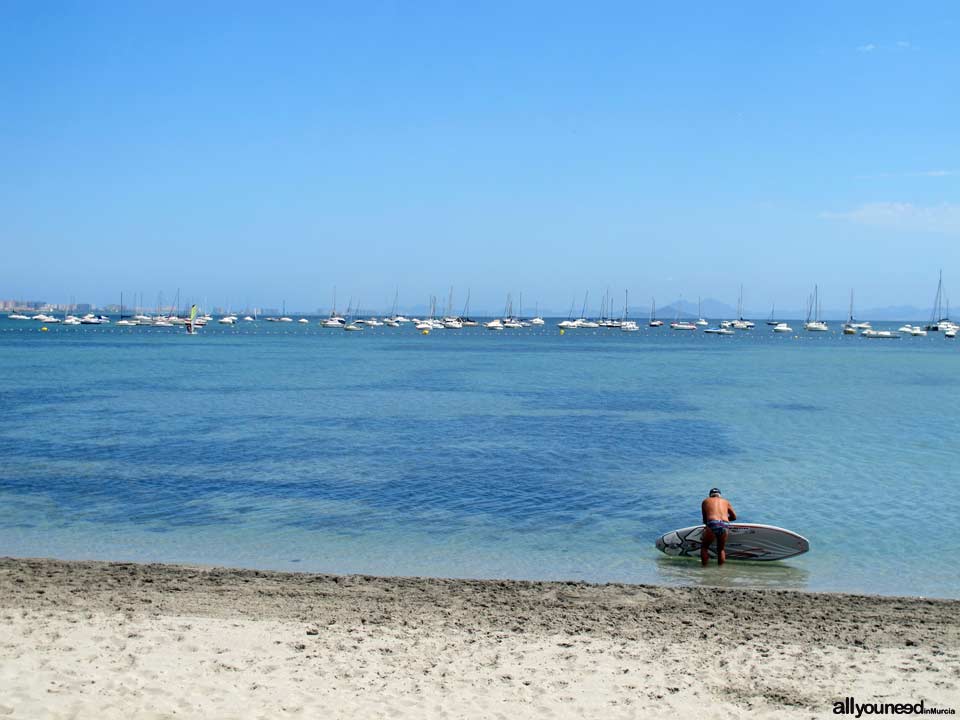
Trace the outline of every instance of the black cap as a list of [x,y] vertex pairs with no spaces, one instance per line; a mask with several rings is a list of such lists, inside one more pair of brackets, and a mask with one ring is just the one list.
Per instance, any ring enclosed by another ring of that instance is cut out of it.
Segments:
[[714,496],[720,496],[721,492],[719,488],[714,487],[710,489],[709,494],[711,497]]

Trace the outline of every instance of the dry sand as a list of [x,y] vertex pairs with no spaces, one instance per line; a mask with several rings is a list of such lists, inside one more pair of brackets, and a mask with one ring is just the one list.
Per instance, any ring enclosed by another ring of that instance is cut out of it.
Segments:
[[0,718],[311,718],[718,717],[827,718],[837,699],[853,695],[858,702],[918,702],[960,710],[960,602],[792,592],[563,583],[390,578],[296,574],[159,565],[0,559]]

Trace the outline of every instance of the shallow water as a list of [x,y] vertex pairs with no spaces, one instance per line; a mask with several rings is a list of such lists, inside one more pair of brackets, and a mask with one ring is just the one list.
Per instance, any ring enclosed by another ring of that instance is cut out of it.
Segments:
[[[168,328],[64,327],[2,319],[0,331],[0,554],[161,561],[336,572],[727,585],[960,597],[955,511],[960,505],[960,421],[955,382],[960,364],[960,343],[937,334],[888,342],[831,334],[773,335],[765,325],[729,338],[646,328],[631,334],[610,330],[557,331],[555,327],[496,333],[477,328],[420,335],[411,327],[348,333],[311,326],[264,323],[207,328],[194,338]],[[704,571],[694,562],[667,558],[652,547],[658,534],[698,522],[700,500],[712,485],[720,486],[744,521],[786,526],[811,540],[810,554],[771,565],[733,563]]]

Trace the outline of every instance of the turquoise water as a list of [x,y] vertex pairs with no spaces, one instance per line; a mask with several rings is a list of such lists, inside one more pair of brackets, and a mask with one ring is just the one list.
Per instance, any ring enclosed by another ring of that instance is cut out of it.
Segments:
[[[553,327],[496,333],[477,328],[420,335],[411,327],[348,333],[311,326],[264,323],[208,328],[195,338],[166,328],[56,327],[40,334],[37,322],[0,321],[0,554],[194,563],[326,572],[728,585],[960,597],[956,511],[960,504],[959,414],[956,385],[960,344],[939,334],[891,341],[827,334],[773,335],[765,325],[729,338],[648,328],[632,334],[609,330],[558,331]],[[658,534],[699,521],[699,501],[714,484],[732,501],[742,520],[780,525],[810,538],[811,553],[780,563],[700,569],[697,563],[663,556],[652,545]]]

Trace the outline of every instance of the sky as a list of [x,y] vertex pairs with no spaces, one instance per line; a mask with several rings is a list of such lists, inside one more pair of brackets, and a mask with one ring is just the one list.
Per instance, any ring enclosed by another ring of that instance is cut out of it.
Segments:
[[660,302],[709,296],[735,305],[741,283],[747,308],[801,307],[816,282],[825,307],[845,307],[852,287],[860,307],[932,303],[939,268],[960,302],[960,7],[956,2],[655,3],[460,2],[10,2],[0,6],[0,298],[116,303],[121,293],[202,299],[210,305],[329,308],[335,286],[341,307],[350,299],[372,309],[426,303],[431,294],[462,303],[469,289],[474,309],[502,308],[506,294],[565,311],[588,290],[594,307],[605,290]]

